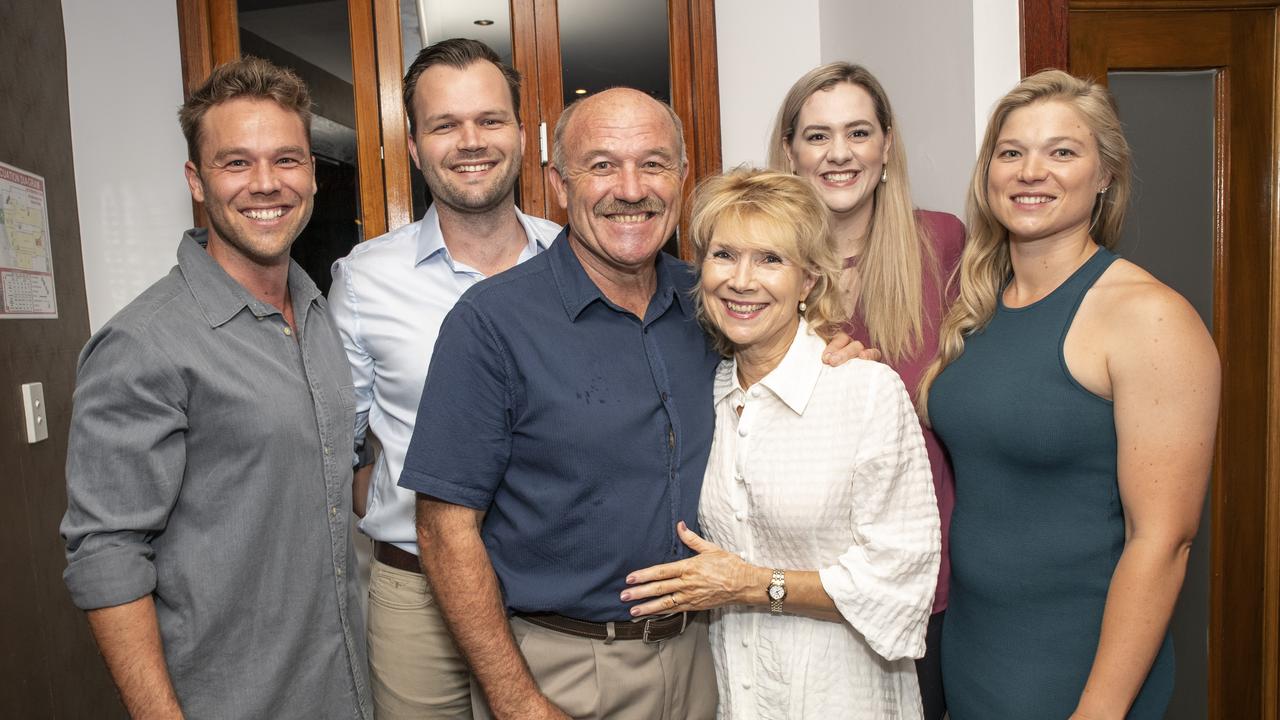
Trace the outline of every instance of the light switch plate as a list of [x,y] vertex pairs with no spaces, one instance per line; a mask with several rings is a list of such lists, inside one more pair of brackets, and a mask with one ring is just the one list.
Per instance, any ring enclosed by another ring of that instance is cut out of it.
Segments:
[[39,442],[48,438],[48,427],[42,383],[28,383],[21,386],[24,408],[28,444]]

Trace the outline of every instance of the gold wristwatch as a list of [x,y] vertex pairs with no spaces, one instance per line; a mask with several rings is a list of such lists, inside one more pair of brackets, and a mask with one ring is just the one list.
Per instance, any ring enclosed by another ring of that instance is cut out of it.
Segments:
[[785,572],[780,569],[774,569],[772,573],[772,577],[767,589],[768,596],[771,614],[781,614],[783,611],[783,604],[786,598],[787,594],[785,583]]

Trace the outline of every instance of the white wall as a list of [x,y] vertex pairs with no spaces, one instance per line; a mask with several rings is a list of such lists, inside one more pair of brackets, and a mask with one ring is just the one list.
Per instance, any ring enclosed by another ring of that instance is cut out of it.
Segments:
[[973,10],[975,147],[980,146],[990,111],[996,102],[1021,80],[1021,65],[1019,15],[1019,0],[974,0]]
[[181,171],[187,155],[175,114],[183,99],[176,4],[159,0],[62,0],[67,52],[67,66],[73,150],[85,280],[91,332],[102,326],[112,315],[173,266],[180,233],[192,224],[191,200]]
[[788,87],[802,74],[818,64],[842,59],[867,66],[878,77],[891,97],[900,131],[906,145],[914,199],[919,206],[962,215],[966,188],[990,104],[1015,84],[1021,75],[1017,0],[973,0],[953,2],[930,0],[816,0],[807,0],[780,13],[778,3],[717,0],[717,32],[724,166],[730,167],[746,159],[763,159],[769,124]]
[[963,207],[963,191],[973,164],[973,66],[972,5],[968,2],[936,2],[932,0],[898,0],[894,2],[823,0],[821,12],[821,45],[822,63],[843,60],[865,65],[881,81],[893,105],[899,132],[908,152],[908,166],[916,205],[959,214]]
[[764,167],[767,156],[767,142],[778,106],[793,82],[804,73],[822,61],[818,42],[819,22],[819,0],[793,0],[785,5],[772,0],[716,0],[716,17],[723,166],[728,169],[743,163]]

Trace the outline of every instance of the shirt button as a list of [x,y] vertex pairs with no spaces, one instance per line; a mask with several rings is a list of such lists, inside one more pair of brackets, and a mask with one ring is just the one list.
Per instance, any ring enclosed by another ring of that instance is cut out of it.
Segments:
[[336,506],[332,506],[330,510],[330,514],[332,518],[333,517],[336,516],[338,509]]
[[735,514],[735,518],[740,521],[744,520],[746,517],[746,513],[742,511],[737,511]]
[[734,480],[740,483],[745,482],[745,477],[740,473],[734,475]]
[[668,393],[664,391],[660,393],[660,397],[663,402],[666,402],[668,399]]
[[336,571],[337,576],[340,577],[343,575],[343,569],[339,567]]
[[752,387],[749,392],[750,397],[757,398],[760,396],[760,389],[757,387]]
[[745,689],[750,689],[751,687],[751,682],[748,680],[744,680],[742,683],[742,687]]
[[741,641],[742,646],[745,647],[749,647],[750,645],[750,641],[749,637],[744,636]]
[[326,456],[331,454],[331,449],[329,446],[325,446],[323,450],[323,451]]
[[748,436],[748,429],[744,426],[740,426],[738,430],[738,434],[743,437]]
[[742,560],[746,560],[748,559],[748,555],[746,551],[739,551],[739,555]]

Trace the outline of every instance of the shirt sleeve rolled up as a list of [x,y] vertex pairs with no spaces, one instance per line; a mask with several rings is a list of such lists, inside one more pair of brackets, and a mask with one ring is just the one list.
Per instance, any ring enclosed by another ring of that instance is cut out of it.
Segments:
[[152,593],[157,584],[150,539],[163,532],[180,490],[184,475],[187,420],[182,385],[167,356],[136,328],[108,326],[86,346],[80,357],[69,438],[67,462],[68,507],[60,528],[69,562],[63,576],[76,606],[86,610],[123,604]]

